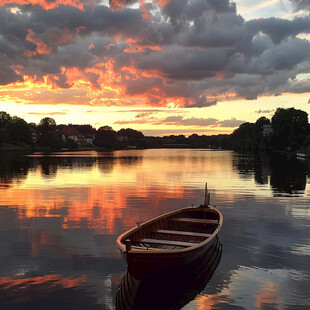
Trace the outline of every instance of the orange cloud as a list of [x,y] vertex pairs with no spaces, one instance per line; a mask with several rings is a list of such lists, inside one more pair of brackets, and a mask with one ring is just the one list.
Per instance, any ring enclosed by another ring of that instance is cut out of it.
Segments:
[[156,3],[160,6],[163,7],[167,5],[170,1],[171,0],[154,0],[152,1]]
[[113,10],[123,8],[127,2],[126,0],[109,0],[110,8]]
[[[23,75],[24,82],[18,82],[7,85],[0,86],[0,100],[7,102],[13,101],[21,103],[35,103],[58,104],[56,103],[69,104],[98,105],[104,106],[119,105],[125,104],[130,105],[140,105],[186,107],[195,107],[195,98],[169,94],[169,87],[162,83],[163,79],[161,71],[155,70],[139,70],[133,61],[129,64],[116,69],[114,60],[111,58],[103,62],[99,62],[92,67],[81,69],[78,67],[61,67],[59,74],[48,74],[42,77],[35,75],[31,76],[27,75]],[[48,52],[49,49],[42,45],[39,53]],[[16,67],[15,71],[22,75],[23,67]]]
[[59,46],[73,42],[73,38],[68,29],[66,28],[60,31],[58,30],[50,30],[44,34],[47,38],[49,44],[45,43],[40,37],[41,36],[37,34],[31,29],[27,29],[28,33],[26,36],[26,40],[36,45],[36,47],[35,51],[28,50],[24,51],[26,56],[45,55],[51,54],[54,48],[59,45]]
[[126,71],[132,74],[133,75],[137,75],[138,70],[132,65],[133,66],[126,66],[122,67],[121,71],[122,69],[122,71]]
[[[215,105],[220,99],[231,100],[238,98],[254,99],[264,94],[281,93],[286,82],[290,83],[290,92],[299,92],[307,87],[305,81],[291,82],[282,80],[278,74],[279,70],[285,71],[307,60],[308,41],[295,38],[295,32],[305,33],[306,26],[293,30],[297,21],[287,21],[291,26],[284,31],[274,31],[270,29],[281,29],[281,20],[275,19],[246,21],[236,14],[234,5],[226,1],[220,11],[215,3],[202,4],[199,10],[193,10],[191,1],[186,1],[181,5],[184,10],[172,5],[169,10],[164,9],[170,0],[155,0],[151,1],[139,0],[108,0],[110,6],[97,0],[0,0],[0,7],[7,18],[6,27],[1,28],[2,48],[0,83],[0,100],[6,102],[13,101],[17,103],[55,103],[97,105],[109,106],[114,105],[150,105],[184,107],[204,107]],[[256,51],[255,36],[261,32],[270,37],[272,42],[266,48],[266,52]],[[212,10],[214,17],[220,17],[223,11],[230,15],[229,19],[215,18],[216,24],[207,18]],[[279,62],[275,62],[278,50],[285,51],[284,55]],[[202,20],[197,28],[193,20]],[[307,25],[308,18],[304,17],[303,25]],[[254,40],[244,40],[252,36]],[[282,77],[292,75],[283,73]],[[293,59],[286,62],[282,59]],[[60,4],[66,6],[59,9]]]
[[154,51],[158,51],[162,50],[162,47],[158,46],[150,45],[130,45],[130,46],[124,49],[124,53],[143,53],[147,51],[148,50]]
[[25,53],[26,56],[33,56],[39,54],[50,54],[52,50],[52,48],[50,47],[48,47],[48,45],[39,39],[33,31],[32,29],[28,29],[28,33],[26,37],[26,40],[35,44],[36,45],[36,49],[37,50],[33,51],[26,50]]
[[65,112],[29,112],[26,114],[31,115],[41,116],[43,117],[47,115],[53,116],[60,115],[66,115],[69,113]]
[[226,75],[225,72],[218,72],[216,75],[216,80],[219,81],[223,80],[224,79]]
[[151,15],[144,2],[144,0],[140,0],[140,9],[142,13],[142,18],[145,20],[149,20],[151,19]]
[[5,6],[8,4],[12,4],[27,5],[31,4],[32,5],[37,5],[42,7],[46,10],[49,10],[54,9],[60,6],[61,5],[67,5],[78,8],[79,9],[84,11],[84,7],[83,3],[78,0],[57,0],[53,1],[43,0],[0,0],[0,6]]

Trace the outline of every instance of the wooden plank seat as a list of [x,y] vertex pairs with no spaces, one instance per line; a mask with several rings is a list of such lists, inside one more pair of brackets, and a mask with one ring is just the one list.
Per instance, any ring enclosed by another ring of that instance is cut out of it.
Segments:
[[175,218],[172,220],[179,222],[186,222],[193,223],[210,224],[218,224],[218,220],[206,219],[189,218]]
[[166,245],[180,246],[187,247],[193,246],[199,244],[197,243],[188,242],[180,241],[166,240],[156,239],[144,238],[140,240],[140,242],[145,243],[157,244]]
[[[166,249],[160,248],[156,248],[152,247],[142,246],[132,245],[131,248],[133,249],[137,249],[152,250],[159,250],[161,251]],[[169,250],[168,248],[167,250]]]
[[202,233],[196,232],[185,231],[167,230],[160,229],[155,232],[157,233],[168,234],[184,236],[201,237],[207,238],[211,236],[211,234]]

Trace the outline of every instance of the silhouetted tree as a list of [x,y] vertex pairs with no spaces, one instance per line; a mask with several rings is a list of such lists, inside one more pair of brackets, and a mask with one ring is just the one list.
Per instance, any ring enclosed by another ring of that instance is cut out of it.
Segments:
[[196,134],[193,134],[189,136],[188,139],[188,143],[189,143],[191,147],[200,147],[201,145],[201,138],[200,136]]
[[8,136],[7,132],[5,128],[0,128],[0,146],[7,140]]
[[54,119],[49,117],[45,117],[39,122],[38,127],[40,134],[38,141],[39,144],[43,146],[47,146],[52,148],[53,149],[58,149],[61,142],[61,137],[60,133],[56,130],[56,123]]
[[14,116],[11,120],[6,126],[8,135],[9,135],[10,142],[15,143],[22,143],[31,144],[31,136],[29,126],[26,121],[21,118]]
[[44,117],[46,118],[41,119],[39,123],[39,127],[42,128],[49,128],[56,127],[56,123],[54,119],[49,117]]
[[11,123],[12,118],[9,114],[3,111],[0,111],[0,128],[2,128],[6,127],[9,123],[10,121]]
[[23,143],[30,144],[31,142],[31,137],[30,133],[29,126],[26,121],[23,120],[23,119],[16,116],[11,117],[8,113],[2,111],[1,113],[0,111],[0,145],[4,142],[8,142],[14,144],[19,143]]
[[255,128],[255,124],[247,122],[240,125],[239,128],[234,131],[231,136],[232,142],[233,146],[234,144],[234,149],[241,151],[251,151],[254,149],[253,144],[253,136]]
[[264,125],[268,125],[270,124],[270,120],[267,118],[263,116],[264,117],[261,117],[255,122],[252,135],[253,143],[252,145],[254,153],[255,152],[257,152],[261,150],[265,150],[268,146],[269,142],[269,137],[263,135],[263,127]]
[[112,149],[114,149],[116,145],[116,132],[109,126],[102,126],[97,130],[94,142],[95,145],[101,147]]
[[145,145],[145,141],[143,133],[139,131],[129,128],[125,128],[127,129],[122,129],[117,132],[117,134],[120,138],[120,136],[126,137],[126,139],[122,141],[119,142],[119,145],[125,147],[129,145],[140,147],[144,147]]
[[0,147],[3,143],[4,142],[8,142],[9,140],[9,136],[7,130],[7,126],[11,121],[12,118],[11,117],[9,114],[3,111],[1,111],[0,114]]
[[308,115],[306,112],[292,108],[286,109],[278,108],[272,118],[272,126],[273,130],[272,139],[272,143],[277,149],[281,150],[285,150],[288,148],[294,151],[301,145],[302,145],[307,135],[308,125]]

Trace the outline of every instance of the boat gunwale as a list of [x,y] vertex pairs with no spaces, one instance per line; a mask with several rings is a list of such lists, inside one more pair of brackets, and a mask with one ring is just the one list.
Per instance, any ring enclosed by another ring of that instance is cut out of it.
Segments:
[[[223,218],[222,214],[218,209],[207,207],[187,207],[185,208],[179,209],[165,213],[140,224],[139,226],[136,226],[125,232],[119,236],[116,243],[118,247],[122,252],[124,254],[150,254],[154,255],[167,254],[173,254],[189,252],[197,249],[203,247],[209,243],[215,238],[222,226],[223,222]],[[218,224],[214,231],[209,237],[193,246],[186,247],[182,249],[173,249],[175,250],[157,248],[159,249],[155,251],[153,250],[143,249],[131,248],[129,252],[126,251],[126,245],[122,242],[126,237],[134,232],[139,230],[146,226],[147,226],[157,221],[169,216],[169,217],[182,212],[187,211],[200,211],[204,210],[204,208],[212,213],[215,213],[219,215]]]

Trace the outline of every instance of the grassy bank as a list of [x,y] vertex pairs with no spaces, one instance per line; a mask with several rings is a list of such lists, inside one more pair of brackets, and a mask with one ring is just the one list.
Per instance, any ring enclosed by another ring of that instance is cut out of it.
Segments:
[[15,145],[16,144],[3,143],[0,147],[0,151],[23,151],[30,152],[31,150],[31,146],[29,145],[20,143]]

